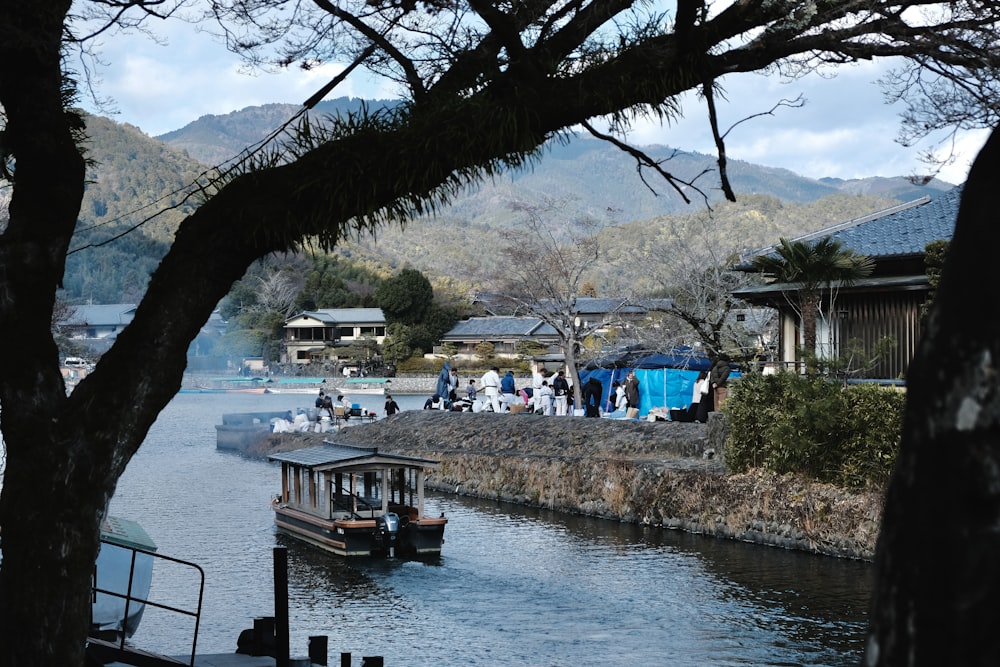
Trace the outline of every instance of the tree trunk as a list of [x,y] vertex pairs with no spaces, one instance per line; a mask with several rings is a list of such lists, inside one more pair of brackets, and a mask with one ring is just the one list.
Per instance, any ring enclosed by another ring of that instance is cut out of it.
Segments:
[[[573,400],[572,410],[580,409],[583,405],[582,392],[580,377],[575,355],[575,348],[577,343],[574,337],[566,341],[564,348],[564,356],[566,369],[572,384]],[[571,417],[574,413],[572,411],[569,414]]]
[[819,299],[816,294],[808,292],[803,292],[800,303],[801,305],[803,336],[803,351],[807,358],[816,356],[817,330],[817,323]]
[[1000,227],[996,223],[995,181],[1000,169],[1000,135],[995,131],[975,162],[964,190],[957,225],[937,297],[915,357],[909,368],[907,402],[901,450],[888,493],[876,561],[876,584],[864,665],[1000,665],[1000,492],[1000,388],[997,363],[1000,358],[1000,311],[983,303],[983,295],[995,294],[1000,286],[994,255],[1000,244]]

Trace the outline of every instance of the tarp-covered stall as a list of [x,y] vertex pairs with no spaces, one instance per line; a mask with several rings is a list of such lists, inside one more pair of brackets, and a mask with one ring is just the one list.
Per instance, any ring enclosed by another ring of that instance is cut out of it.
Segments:
[[594,376],[603,384],[602,405],[607,407],[612,381],[623,383],[629,372],[634,370],[639,381],[640,405],[640,418],[646,416],[651,408],[686,408],[690,403],[694,383],[700,370],[709,371],[713,363],[707,356],[691,348],[681,347],[662,354],[638,350],[626,350],[589,362],[580,372],[581,383],[585,383]]

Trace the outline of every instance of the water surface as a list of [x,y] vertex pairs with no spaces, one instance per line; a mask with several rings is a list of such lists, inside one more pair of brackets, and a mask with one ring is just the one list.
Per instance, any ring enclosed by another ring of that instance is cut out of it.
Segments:
[[[346,562],[275,533],[268,501],[280,487],[279,466],[215,449],[215,426],[223,412],[286,409],[308,404],[312,397],[291,395],[181,394],[167,407],[122,478],[111,511],[142,522],[163,553],[200,564],[206,571],[204,614],[198,642],[199,653],[233,652],[240,630],[251,627],[254,616],[273,615],[272,556],[274,546],[288,547],[292,655],[305,655],[310,635],[328,635],[332,665],[342,653],[384,656],[387,665],[509,665],[513,666],[650,665],[853,665],[859,662],[871,588],[871,565],[675,532],[433,493],[427,501],[428,512],[450,517],[442,557],[431,561],[370,560]],[[134,643],[178,655],[189,650],[191,626],[150,609]],[[152,592],[184,602],[193,599],[191,577],[179,567],[157,567]],[[403,409],[419,409],[426,397],[397,396]],[[378,410],[381,398],[365,396],[359,402],[367,409]]]

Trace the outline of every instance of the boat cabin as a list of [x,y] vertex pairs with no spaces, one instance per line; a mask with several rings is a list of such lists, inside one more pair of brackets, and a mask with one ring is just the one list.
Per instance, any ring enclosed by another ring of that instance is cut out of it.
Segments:
[[423,556],[440,554],[446,518],[424,516],[424,483],[426,471],[437,468],[437,461],[382,452],[377,449],[325,442],[320,446],[272,454],[268,459],[281,463],[281,493],[272,501],[277,529],[282,532],[339,555],[347,556],[396,555]]

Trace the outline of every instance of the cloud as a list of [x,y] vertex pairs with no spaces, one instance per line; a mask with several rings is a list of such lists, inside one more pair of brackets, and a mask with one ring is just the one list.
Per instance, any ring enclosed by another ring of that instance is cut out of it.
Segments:
[[[720,129],[726,133],[727,157],[790,170],[808,177],[860,178],[870,176],[896,176],[926,173],[927,169],[919,160],[920,151],[936,148],[932,142],[908,149],[897,142],[901,105],[886,105],[875,81],[889,65],[885,62],[870,62],[838,69],[835,76],[815,73],[793,81],[773,75],[743,74],[720,80],[725,93],[717,99]],[[143,37],[120,35],[107,41],[101,52],[107,66],[101,73],[100,95],[113,98],[118,112],[114,119],[135,125],[152,136],[178,129],[206,114],[225,114],[251,106],[272,103],[301,103],[342,70],[343,65],[325,65],[310,71],[295,69],[252,75],[244,71],[238,58],[227,51],[216,38],[185,23],[167,23],[160,33],[170,46],[159,45]],[[680,98],[685,116],[665,126],[649,119],[637,123],[628,140],[638,145],[661,144],[714,155],[715,145],[708,124],[704,101],[691,93]],[[395,98],[395,85],[354,74],[329,97]],[[985,140],[986,132],[960,134],[957,160],[942,172],[942,177],[956,184],[965,180],[969,164]],[[805,101],[800,109],[776,104],[799,97]]]
[[[184,24],[170,24],[160,34],[169,44],[158,44],[140,35],[120,35],[101,46],[101,58],[107,64],[100,72],[99,95],[111,99],[112,117],[121,122],[127,122],[154,136],[178,129],[206,114],[222,115],[251,106],[273,103],[301,104],[345,68],[340,64],[326,64],[307,71],[295,67],[272,72],[248,73],[239,59],[208,33],[194,31]],[[362,76],[351,76],[331,93],[331,97],[386,98],[396,96],[390,83],[379,83]],[[85,101],[84,106],[95,113],[108,114],[107,110]]]
[[[816,178],[829,177],[848,179],[872,176],[906,176],[928,173],[928,166],[920,161],[921,152],[935,149],[942,137],[933,137],[915,147],[904,147],[898,141],[902,104],[887,105],[876,81],[890,64],[885,62],[874,62],[841,68],[835,76],[815,74],[789,81],[774,75],[744,74],[721,81],[725,96],[717,99],[720,132],[724,133],[728,158],[788,169],[802,175]],[[638,123],[628,139],[637,144],[663,144],[682,149],[714,154],[716,150],[703,101],[692,93],[681,98],[684,117],[665,127],[655,122]],[[956,145],[958,159],[941,171],[941,178],[953,183],[965,181],[969,166],[989,132],[962,132]],[[782,100],[803,99],[802,107],[777,106]]]

